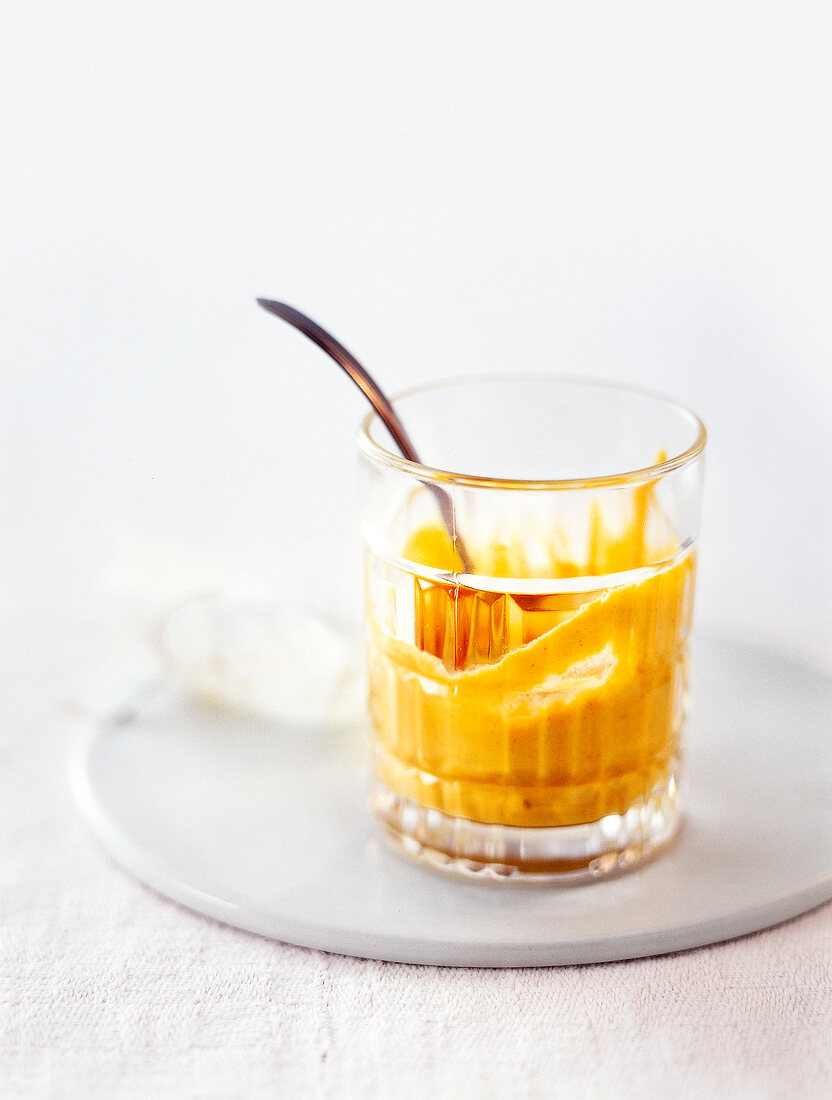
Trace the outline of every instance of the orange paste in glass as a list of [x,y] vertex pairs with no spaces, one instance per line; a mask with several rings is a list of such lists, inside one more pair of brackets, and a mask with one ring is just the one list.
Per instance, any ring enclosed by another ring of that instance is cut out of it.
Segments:
[[[480,822],[529,827],[569,826],[625,812],[669,778],[675,767],[686,694],[688,634],[692,618],[695,555],[667,545],[658,557],[665,562],[614,588],[526,595],[433,582],[417,575],[419,564],[450,572],[460,568],[449,537],[441,528],[428,526],[413,534],[402,554],[413,566],[414,638],[395,637],[372,619],[369,647],[370,698],[378,777],[396,795],[453,816]],[[588,578],[642,569],[657,560],[656,547],[645,546],[646,517],[653,487],[645,486],[634,493],[632,520],[614,537],[595,516],[585,563],[565,560],[552,551],[548,563],[528,567],[521,546],[470,548],[478,576]]]

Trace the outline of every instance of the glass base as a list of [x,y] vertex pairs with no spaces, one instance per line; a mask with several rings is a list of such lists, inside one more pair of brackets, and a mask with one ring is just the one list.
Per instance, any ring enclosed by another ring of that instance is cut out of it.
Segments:
[[371,807],[398,849],[437,869],[473,877],[504,881],[593,880],[614,872],[631,869],[657,853],[673,839],[681,823],[676,772],[623,814],[612,814],[590,823],[572,826],[527,828],[483,823],[453,817],[400,797],[376,779],[371,796]]

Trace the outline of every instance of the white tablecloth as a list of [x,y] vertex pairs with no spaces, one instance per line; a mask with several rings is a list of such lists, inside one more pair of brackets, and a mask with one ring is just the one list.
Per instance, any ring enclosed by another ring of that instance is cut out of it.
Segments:
[[667,957],[599,966],[507,971],[437,969],[355,960],[283,945],[213,923],[156,896],[115,867],[88,833],[71,800],[66,781],[67,747],[87,706],[101,703],[115,676],[148,660],[142,643],[147,624],[135,618],[128,630],[124,612],[85,614],[35,610],[6,616],[2,626],[3,723],[0,727],[0,1095],[74,1097],[444,1096],[593,1097],[818,1097],[832,1095],[832,904],[780,927],[727,944]]

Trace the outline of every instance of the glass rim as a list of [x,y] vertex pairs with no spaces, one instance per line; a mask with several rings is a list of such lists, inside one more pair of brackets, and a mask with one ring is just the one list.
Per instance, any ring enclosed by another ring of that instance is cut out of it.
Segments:
[[704,450],[707,440],[707,432],[701,419],[684,405],[652,390],[624,383],[590,377],[539,372],[498,373],[450,377],[420,384],[398,392],[391,397],[391,404],[424,393],[463,384],[536,380],[592,388],[614,390],[648,399],[676,411],[689,421],[696,431],[696,437],[691,446],[661,462],[632,470],[583,478],[535,479],[499,478],[446,470],[411,461],[381,445],[372,438],[370,430],[374,422],[381,419],[373,409],[361,420],[357,435],[358,449],[370,460],[410,475],[421,481],[470,487],[528,491],[539,490],[590,489],[637,484],[655,480],[694,461]]

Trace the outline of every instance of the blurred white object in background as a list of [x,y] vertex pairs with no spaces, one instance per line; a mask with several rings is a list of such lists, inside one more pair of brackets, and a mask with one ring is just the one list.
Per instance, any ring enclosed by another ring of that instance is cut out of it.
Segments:
[[333,724],[354,725],[364,716],[363,646],[359,632],[346,621],[309,608],[271,602],[243,603],[229,597],[213,596],[187,602],[170,615],[162,628],[162,646],[175,674],[185,687],[203,701],[303,725]]

